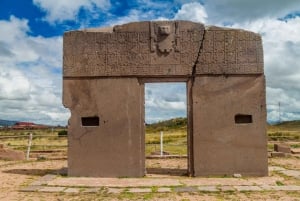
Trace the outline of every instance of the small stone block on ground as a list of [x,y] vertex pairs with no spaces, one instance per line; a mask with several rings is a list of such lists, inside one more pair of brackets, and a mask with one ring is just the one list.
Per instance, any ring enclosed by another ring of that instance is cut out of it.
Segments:
[[79,193],[80,191],[80,189],[78,188],[67,188],[67,189],[63,191],[66,193]]
[[178,187],[174,188],[174,191],[177,192],[194,192],[199,191],[198,188],[190,186],[191,187]]
[[46,186],[48,187],[44,187],[38,190],[40,192],[63,192],[65,188],[66,187],[56,187]]
[[208,192],[218,192],[219,190],[215,187],[217,186],[199,186],[198,189],[199,191]]
[[149,193],[153,191],[149,188],[131,188],[127,191],[133,193]]
[[283,144],[274,144],[274,151],[279,152],[287,153],[291,153],[291,150],[289,145]]
[[300,148],[293,148],[292,150],[291,148],[291,153],[294,154],[300,154]]
[[262,191],[263,189],[258,186],[235,186],[233,187],[239,191]]
[[165,187],[160,187],[162,188],[158,188],[157,191],[157,192],[162,193],[168,192],[172,192],[171,188]]

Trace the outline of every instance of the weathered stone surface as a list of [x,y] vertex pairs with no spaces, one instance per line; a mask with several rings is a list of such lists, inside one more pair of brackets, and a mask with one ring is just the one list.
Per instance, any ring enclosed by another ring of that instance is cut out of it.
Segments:
[[200,190],[196,187],[192,186],[187,186],[189,187],[177,187],[173,189],[175,193],[176,192],[196,192]]
[[[194,157],[194,172],[195,176],[208,175],[232,175],[237,172],[243,175],[264,176],[268,174],[267,157],[267,141],[265,129],[266,110],[265,103],[265,80],[263,76],[248,76],[208,76],[196,77],[193,89],[193,135],[194,147],[193,151]],[[251,115],[251,121],[244,123],[237,122],[235,118],[238,114]]]
[[167,187],[160,187],[162,188],[158,188],[157,191],[159,193],[172,192],[171,188]]
[[[69,122],[68,149],[68,176],[87,176],[120,177],[125,176],[132,177],[139,177],[144,175],[145,170],[144,135],[140,134],[144,132],[144,110],[143,106],[144,100],[144,88],[138,82],[137,78],[129,78],[125,79],[96,79],[64,80],[64,105],[72,111]],[[99,126],[83,126],[82,117],[98,117]]]
[[[263,74],[263,58],[261,37],[257,34],[248,31],[215,27],[206,27],[202,24],[185,21],[161,21],[157,22],[149,22],[131,23],[114,27],[112,32],[108,32],[100,29],[97,33],[97,29],[67,32],[64,36],[64,77],[111,76],[127,76],[131,75],[138,76],[151,76],[192,75],[193,67],[198,58],[196,69],[196,74]],[[199,50],[201,55],[198,57]],[[160,30],[169,30],[164,32]]]
[[263,56],[262,41],[260,35],[244,30],[226,29],[218,27],[213,26],[211,27],[207,27],[204,37],[203,46],[198,62],[196,70],[196,74],[263,74]]
[[65,189],[65,187],[57,187],[48,186],[44,187],[38,190],[40,192],[63,192]]
[[40,190],[41,188],[45,188],[43,186],[31,185],[26,187],[21,189],[20,191],[25,192],[34,192]]
[[285,144],[274,144],[274,151],[278,152],[287,153],[291,153],[291,149],[289,145]]
[[300,170],[284,170],[280,172],[288,176],[295,177],[296,179],[300,179]]
[[[100,191],[100,188],[88,188],[84,190],[83,193],[96,193]],[[108,191],[109,193],[109,190]]]
[[62,178],[57,178],[48,182],[49,187],[50,186],[67,186],[78,187],[82,186],[91,187],[124,187],[150,187],[155,186],[159,187],[170,186],[179,186],[183,184],[177,179],[173,179],[163,178],[165,179],[157,178],[153,179],[147,178],[100,178],[78,177],[72,177],[64,178],[60,177]]
[[216,186],[199,186],[198,189],[199,191],[210,192],[215,192],[219,191]]
[[258,186],[251,186],[247,185],[249,186],[234,186],[234,188],[235,188],[239,191],[262,191],[263,189]]
[[127,191],[129,192],[134,193],[148,193],[152,192],[151,188],[131,188]]
[[231,175],[235,173],[246,175],[264,176],[268,174],[267,167],[267,146],[265,125],[266,117],[265,90],[265,79],[263,73],[263,57],[261,36],[248,31],[215,27],[205,27],[203,24],[185,21],[157,21],[152,22],[138,22],[107,28],[94,29],[67,32],[64,36],[63,83],[63,103],[71,112],[71,117],[69,121],[68,136],[69,147],[68,156],[68,175],[73,176],[123,177],[140,177],[145,174],[144,109],[144,82],[187,82],[189,127],[188,132],[188,142],[189,152],[188,173],[195,176],[206,175]]
[[79,193],[80,191],[80,189],[78,188],[68,188],[62,192],[69,193]]
[[[64,36],[64,77],[110,76],[128,76],[130,75],[139,76],[152,75],[150,76],[190,75],[192,72],[192,68],[197,58],[204,31],[204,24],[183,21],[165,22],[151,22],[131,23],[124,25],[114,27],[114,33],[88,31],[90,30],[66,32]],[[162,28],[168,28],[169,34],[160,33]]]
[[108,188],[107,191],[109,193],[118,194],[124,191],[124,189],[120,188]]
[[235,191],[235,189],[231,186],[220,186],[220,190],[223,191]]

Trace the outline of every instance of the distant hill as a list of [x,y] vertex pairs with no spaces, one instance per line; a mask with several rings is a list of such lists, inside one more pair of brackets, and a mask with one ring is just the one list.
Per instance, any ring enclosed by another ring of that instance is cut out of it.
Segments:
[[300,120],[294,120],[292,121],[286,121],[279,123],[269,126],[269,128],[279,129],[292,130],[300,130]]
[[0,119],[0,126],[11,126],[17,123],[19,121],[15,121],[5,120]]
[[[146,126],[146,132],[158,132],[162,131],[181,130],[186,130],[187,128],[187,118],[175,118],[173,119],[168,120],[157,122],[158,123],[148,124]],[[292,121],[287,121],[271,125],[269,124],[267,124],[268,130],[281,130],[300,131],[300,120],[294,120]]]
[[282,125],[287,126],[300,126],[300,120],[295,120],[291,121],[286,121],[279,123],[275,124],[275,126],[284,126]]
[[166,120],[151,124],[147,124],[146,127],[146,132],[158,132],[162,131],[179,130],[186,130],[187,128],[187,118],[179,117],[180,118],[175,118],[168,120]]

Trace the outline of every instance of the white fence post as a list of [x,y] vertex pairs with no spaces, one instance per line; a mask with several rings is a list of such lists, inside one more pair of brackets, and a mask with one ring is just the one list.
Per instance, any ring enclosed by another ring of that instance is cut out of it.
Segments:
[[163,156],[163,131],[161,131],[160,134],[160,155]]
[[32,133],[30,133],[28,143],[28,147],[26,156],[26,160],[29,160],[30,149],[32,144]]

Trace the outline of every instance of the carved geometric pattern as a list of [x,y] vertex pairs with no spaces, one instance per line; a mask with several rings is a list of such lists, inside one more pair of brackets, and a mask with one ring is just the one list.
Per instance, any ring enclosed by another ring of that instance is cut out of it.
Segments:
[[191,76],[193,67],[197,59],[196,74],[263,74],[263,57],[261,37],[251,32],[231,29],[224,29],[216,27],[210,27],[205,32],[205,38],[198,58],[199,49],[201,45],[204,32],[204,25],[196,23],[181,21],[175,22],[157,22],[152,26],[150,21],[148,26],[161,27],[165,28],[165,24],[170,27],[171,47],[165,51],[160,51],[159,48],[152,48],[153,44],[156,45],[155,38],[151,29],[145,29],[145,22],[139,27],[139,22],[135,25],[139,31],[134,31],[133,26],[125,25],[119,26],[115,32],[101,32],[73,31],[65,33],[64,38],[64,64],[63,72],[65,77],[106,76],[169,76],[173,75],[182,76]]

